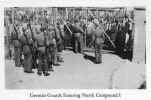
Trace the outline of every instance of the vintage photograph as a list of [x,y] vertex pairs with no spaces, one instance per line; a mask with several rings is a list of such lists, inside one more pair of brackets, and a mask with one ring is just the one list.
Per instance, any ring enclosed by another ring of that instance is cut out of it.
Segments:
[[5,88],[8,89],[146,89],[146,14],[145,16],[146,8],[144,7],[4,7],[4,38],[5,42],[4,46],[5,56]]

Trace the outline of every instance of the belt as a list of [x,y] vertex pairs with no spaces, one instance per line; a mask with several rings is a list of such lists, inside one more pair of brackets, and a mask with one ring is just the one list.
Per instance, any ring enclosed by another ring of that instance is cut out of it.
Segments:
[[38,45],[38,47],[46,47],[43,45]]

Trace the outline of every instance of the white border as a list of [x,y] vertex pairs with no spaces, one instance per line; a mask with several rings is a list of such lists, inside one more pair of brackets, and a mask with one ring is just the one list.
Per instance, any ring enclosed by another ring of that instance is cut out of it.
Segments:
[[[0,28],[0,63],[1,67],[0,72],[0,99],[3,100],[11,100],[9,99],[18,100],[28,100],[32,99],[45,100],[47,99],[52,100],[50,99],[55,100],[59,98],[29,98],[29,94],[30,92],[43,93],[52,92],[50,93],[65,92],[71,93],[73,92],[77,93],[86,92],[94,92],[94,93],[98,92],[102,93],[102,92],[106,93],[121,92],[122,98],[109,98],[106,100],[150,100],[151,98],[151,94],[150,90],[151,86],[151,60],[150,62],[151,56],[151,31],[151,8],[149,0],[124,0],[67,0],[62,1],[60,0],[19,0],[7,0],[4,2],[0,2],[0,23],[1,21]],[[81,6],[86,7],[86,6],[95,7],[114,7],[129,6],[127,7],[141,6],[146,7],[146,18],[147,22],[146,29],[146,46],[147,62],[146,66],[147,82],[147,88],[149,89],[143,90],[133,90],[129,89],[117,90],[112,90],[104,89],[106,90],[95,89],[87,90],[89,89],[82,90],[84,89],[64,90],[65,89],[41,90],[6,90],[5,87],[5,79],[4,74],[5,76],[4,60],[4,40],[3,27],[4,23],[3,16],[4,18],[3,9],[5,7],[16,7],[14,6],[21,7],[47,7],[47,6],[51,7],[57,6],[55,7],[61,6],[70,7],[72,6],[77,7]],[[104,98],[83,98],[83,100],[104,100]],[[59,100],[77,100],[77,98],[60,98]]]

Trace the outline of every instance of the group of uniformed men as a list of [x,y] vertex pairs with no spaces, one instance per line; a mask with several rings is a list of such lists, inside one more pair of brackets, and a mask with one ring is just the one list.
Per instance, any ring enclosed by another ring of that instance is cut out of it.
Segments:
[[[129,20],[126,19],[126,21],[118,22],[114,21],[113,23],[116,24],[111,26],[115,26],[114,30],[118,30],[116,32],[112,32],[112,29],[110,24],[106,24],[106,27],[103,26],[104,22],[100,21],[96,18],[90,18],[86,23],[85,21],[81,19],[82,20],[75,19],[73,24],[68,21],[64,22],[62,18],[62,24],[61,22],[57,22],[54,24],[48,24],[48,22],[47,18],[44,18],[40,24],[36,22],[31,21],[29,17],[26,22],[17,21],[16,19],[12,25],[13,30],[11,33],[11,39],[10,39],[13,44],[14,50],[14,57],[15,65],[19,67],[19,66],[23,65],[24,71],[24,72],[29,73],[33,73],[32,69],[37,67],[37,74],[40,75],[48,76],[50,71],[53,71],[53,66],[58,66],[59,62],[63,62],[63,58],[61,57],[61,53],[69,43],[69,39],[71,43],[72,41],[73,50],[76,52],[83,53],[84,41],[83,42],[85,35],[86,37],[86,42],[87,42],[86,46],[93,45],[93,46],[95,50],[95,63],[97,64],[102,63],[102,57],[101,50],[102,50],[106,35],[113,38],[112,33],[116,33],[116,39],[108,38],[109,41],[115,43],[116,47],[117,54],[121,55],[124,54],[124,50],[125,46],[130,39],[131,33],[130,24]],[[69,33],[69,37],[67,36]],[[131,41],[128,42],[131,43]]]
[[63,60],[59,54],[59,52],[62,52],[63,48],[61,33],[62,33],[60,25],[48,25],[44,23],[40,25],[36,24],[32,24],[29,22],[27,23],[16,23],[13,25],[14,29],[14,31],[11,36],[14,48],[14,55],[15,65],[19,67],[19,66],[23,65],[24,71],[24,72],[29,73],[33,73],[32,69],[35,68],[37,68],[37,74],[40,75],[48,76],[49,75],[48,71],[53,71],[53,65],[56,66],[60,65],[59,64],[59,62],[63,62]]

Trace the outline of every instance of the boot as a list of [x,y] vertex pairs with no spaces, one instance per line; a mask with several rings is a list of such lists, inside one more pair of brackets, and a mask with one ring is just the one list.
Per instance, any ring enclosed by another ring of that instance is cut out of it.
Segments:
[[46,71],[45,71],[43,72],[44,76],[49,76],[51,74]]
[[37,73],[40,77],[42,75],[42,71],[38,71]]
[[52,65],[49,65],[48,70],[48,71],[52,71],[53,72],[54,71]]
[[35,73],[32,71],[23,71],[26,73]]

